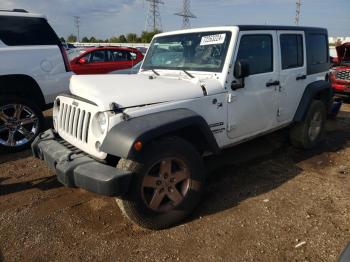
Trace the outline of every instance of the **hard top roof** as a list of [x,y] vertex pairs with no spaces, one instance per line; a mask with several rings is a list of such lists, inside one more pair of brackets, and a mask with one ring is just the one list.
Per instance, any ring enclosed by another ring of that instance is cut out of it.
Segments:
[[261,30],[280,30],[299,31],[322,31],[327,32],[327,29],[323,28],[315,27],[293,26],[279,25],[237,25],[241,31]]
[[30,13],[27,11],[23,9],[22,9],[4,10],[0,9],[0,16],[8,16],[25,17],[41,18],[45,18],[46,20],[46,16],[45,16],[41,14]]

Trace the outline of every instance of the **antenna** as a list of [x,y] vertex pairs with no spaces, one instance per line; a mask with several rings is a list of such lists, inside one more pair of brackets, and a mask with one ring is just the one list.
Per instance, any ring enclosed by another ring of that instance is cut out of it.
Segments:
[[80,16],[74,16],[74,23],[77,30],[77,42],[80,42]]
[[159,6],[160,5],[165,3],[161,0],[147,0],[145,1],[149,2],[149,8],[146,21],[145,27],[145,31],[147,31],[150,29],[154,32],[158,31],[156,30],[162,31],[162,26],[160,13]]
[[197,18],[190,10],[190,0],[183,0],[183,10],[181,12],[175,13],[175,15],[183,17],[182,29],[186,29],[191,27],[190,20],[190,18]]
[[295,17],[294,21],[295,19],[295,24],[298,25],[299,25],[300,16],[301,10],[301,0],[297,0],[296,3],[296,13]]

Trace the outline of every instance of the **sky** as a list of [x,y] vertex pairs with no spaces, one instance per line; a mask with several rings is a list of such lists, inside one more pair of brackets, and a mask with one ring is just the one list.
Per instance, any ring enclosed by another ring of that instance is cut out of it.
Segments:
[[[22,8],[31,12],[45,14],[57,34],[66,38],[71,33],[76,34],[73,16],[81,16],[80,37],[93,37],[104,39],[132,32],[140,34],[145,28],[148,7],[148,3],[144,0],[0,0],[0,9]],[[191,0],[191,11],[198,17],[191,20],[191,27],[197,27],[242,24],[265,24],[294,25],[296,0]],[[302,4],[301,8],[300,25],[323,27],[327,28],[330,36],[350,36],[350,0],[301,0]],[[182,10],[182,0],[162,0],[164,4],[160,8],[163,32],[180,29],[183,19],[173,14]]]

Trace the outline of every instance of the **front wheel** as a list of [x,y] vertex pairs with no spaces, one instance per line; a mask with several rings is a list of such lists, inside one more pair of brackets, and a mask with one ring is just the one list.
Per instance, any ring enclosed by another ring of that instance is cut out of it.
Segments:
[[162,139],[154,142],[148,146],[142,154],[138,162],[122,159],[119,162],[117,167],[131,171],[135,173],[128,196],[124,199],[117,199],[117,203],[125,215],[131,220],[142,227],[153,229],[163,229],[177,224],[187,217],[199,202],[201,193],[204,185],[204,170],[202,161],[198,153],[193,146],[183,139],[176,137]]
[[43,128],[44,120],[41,110],[34,104],[19,97],[2,97],[0,100],[0,152],[15,152],[27,148]]

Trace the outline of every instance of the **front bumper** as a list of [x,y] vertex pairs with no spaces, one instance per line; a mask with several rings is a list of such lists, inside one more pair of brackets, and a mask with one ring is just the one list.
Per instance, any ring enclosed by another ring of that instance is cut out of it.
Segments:
[[59,181],[67,187],[78,187],[96,193],[107,196],[124,196],[128,191],[133,173],[127,171],[121,170],[100,162],[92,158],[61,139],[50,129],[38,136],[32,144],[32,152],[35,157],[45,161],[55,172]]

